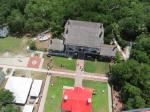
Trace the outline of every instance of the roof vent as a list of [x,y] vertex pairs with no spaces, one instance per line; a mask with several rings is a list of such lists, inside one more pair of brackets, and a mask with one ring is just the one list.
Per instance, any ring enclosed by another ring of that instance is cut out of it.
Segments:
[[100,39],[102,35],[102,31],[99,35],[99,37]]
[[68,28],[66,31],[66,34],[68,34]]
[[87,102],[88,104],[92,103],[92,102],[91,98],[88,98]]
[[66,94],[64,97],[64,101],[67,101],[68,100],[68,96]]

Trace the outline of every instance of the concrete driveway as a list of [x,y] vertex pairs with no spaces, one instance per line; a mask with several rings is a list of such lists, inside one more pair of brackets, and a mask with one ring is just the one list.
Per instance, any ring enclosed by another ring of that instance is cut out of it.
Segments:
[[24,58],[0,58],[0,64],[3,65],[15,66],[26,67],[28,63],[29,59],[28,57]]

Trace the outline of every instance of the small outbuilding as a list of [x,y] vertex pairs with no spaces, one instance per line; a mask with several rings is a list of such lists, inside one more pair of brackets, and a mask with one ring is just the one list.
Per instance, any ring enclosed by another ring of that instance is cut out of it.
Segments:
[[63,51],[64,49],[64,47],[63,40],[57,39],[52,39],[50,42],[49,46],[49,50],[58,51]]
[[0,37],[6,37],[8,35],[9,31],[8,30],[8,26],[6,25],[0,25]]
[[41,90],[42,84],[42,80],[34,80],[32,85],[30,93],[30,97],[32,97],[37,98],[39,95]]
[[108,45],[105,44],[101,45],[100,49],[101,47],[100,55],[104,57],[115,57],[117,51],[117,47],[114,45]]

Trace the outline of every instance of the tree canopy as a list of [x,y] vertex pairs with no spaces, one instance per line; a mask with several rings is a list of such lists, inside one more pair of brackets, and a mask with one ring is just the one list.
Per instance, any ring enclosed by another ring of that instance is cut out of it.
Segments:
[[[113,38],[117,38],[116,39],[121,46],[124,47],[128,44],[128,40],[133,42],[133,48],[131,52],[130,60],[125,62],[121,61],[119,56],[117,53],[115,60],[117,62],[112,68],[111,82],[116,89],[121,92],[121,98],[125,105],[124,109],[140,108],[144,107],[148,107],[150,104],[150,4],[149,0],[0,0],[0,24],[8,24],[10,28],[10,32],[14,34],[21,35],[28,33],[30,33],[34,35],[46,29],[51,29],[54,37],[58,38],[62,38],[63,29],[65,22],[69,19],[88,21],[103,23],[105,30],[105,43],[110,43]],[[30,47],[36,49],[33,42]],[[6,102],[0,102],[5,104],[9,103],[6,99]],[[11,108],[10,104],[7,108]]]
[[118,91],[121,91],[121,99],[124,103],[125,104],[124,109],[133,109],[138,108],[149,107],[150,103],[150,66],[146,64],[141,64],[134,60],[129,60],[126,62],[122,62],[118,63],[112,67],[112,75],[111,82]]
[[7,90],[0,90],[0,112],[21,112],[20,109],[20,108],[13,104],[14,102],[14,98],[13,93]]
[[61,34],[63,31],[63,27],[65,23],[68,19],[82,20],[86,21],[99,22],[104,24],[106,30],[105,31],[105,39],[107,43],[110,42],[111,38],[113,38],[113,27],[111,27],[114,23],[117,24],[119,29],[118,34],[119,34],[126,40],[135,40],[137,36],[143,32],[149,32],[150,30],[149,23],[150,25],[150,4],[148,0],[113,0],[59,0],[0,0],[1,4],[0,9],[0,24],[5,23],[9,24],[11,33],[19,34],[30,33],[35,34],[39,32],[48,28],[51,28],[53,32],[55,37],[60,37],[61,39]]

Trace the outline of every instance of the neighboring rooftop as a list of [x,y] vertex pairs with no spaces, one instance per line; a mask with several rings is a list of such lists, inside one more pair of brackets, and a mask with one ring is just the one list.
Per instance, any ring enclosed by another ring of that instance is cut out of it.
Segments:
[[77,112],[92,112],[92,96],[93,90],[86,88],[76,87],[72,89],[71,88],[69,89],[64,89],[64,91],[62,99],[62,111]]
[[34,80],[31,88],[30,95],[32,97],[38,97],[41,90],[42,82],[42,80]]
[[57,39],[52,39],[49,45],[49,49],[59,51],[63,51],[64,49],[64,47],[63,40]]
[[109,45],[103,44],[102,46],[101,44],[101,48],[100,55],[102,56],[115,57],[117,49],[115,45]]
[[64,39],[65,37],[65,44],[71,45],[82,46],[96,48],[100,48],[100,44],[102,43],[103,45],[104,41],[103,38],[104,34],[104,30],[103,25],[102,23],[98,23],[92,22],[82,21],[68,20],[68,21],[65,26]]
[[11,78],[10,76],[6,84],[5,89],[9,90],[9,91],[13,92],[13,93],[15,97],[15,103],[20,104],[25,104],[29,93],[32,82],[32,79],[31,78],[17,77],[12,76]]

